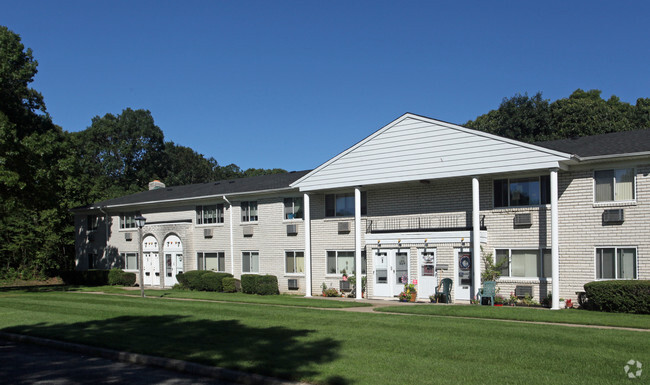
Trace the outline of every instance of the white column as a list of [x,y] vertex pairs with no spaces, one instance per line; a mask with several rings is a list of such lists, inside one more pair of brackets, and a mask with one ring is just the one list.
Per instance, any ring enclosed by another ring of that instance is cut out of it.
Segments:
[[305,297],[312,297],[312,284],[311,280],[312,276],[311,265],[311,237],[310,214],[310,200],[309,196],[306,192],[303,199],[304,211],[304,232],[305,248],[304,252],[305,284]]
[[472,251],[473,290],[472,288],[471,298],[475,299],[479,288],[481,284],[480,278],[481,274],[480,264],[481,260],[480,237],[480,212],[479,181],[477,177],[472,177],[472,233],[471,237]]
[[362,275],[361,246],[361,192],[359,188],[355,188],[355,252],[356,272],[355,274],[357,290],[356,291],[356,299],[362,299]]
[[554,169],[550,172],[551,224],[551,245],[552,267],[552,305],[551,309],[558,310],[559,308],[559,300],[560,296],[559,291],[559,227],[558,204],[558,169]]
[[234,246],[233,223],[233,208],[232,203],[228,200],[226,196],[224,194],[223,198],[224,200],[229,206],[228,205],[230,227],[229,232],[230,230],[230,245],[231,265],[232,275],[235,276],[235,265],[234,260],[235,262],[234,251]]

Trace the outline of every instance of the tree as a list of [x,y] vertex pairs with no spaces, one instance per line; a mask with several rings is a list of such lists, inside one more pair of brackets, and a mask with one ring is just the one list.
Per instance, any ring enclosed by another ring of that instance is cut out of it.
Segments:
[[172,142],[165,142],[165,151],[168,161],[165,173],[164,180],[166,184],[171,186],[209,182],[214,180],[219,168],[217,161],[213,158],[206,159],[203,155],[196,152],[192,149],[188,147],[177,145]]

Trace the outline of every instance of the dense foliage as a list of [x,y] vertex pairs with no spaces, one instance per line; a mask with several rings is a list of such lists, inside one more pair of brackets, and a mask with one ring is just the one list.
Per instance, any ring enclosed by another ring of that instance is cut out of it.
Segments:
[[650,280],[613,280],[609,281],[596,281],[588,283],[584,285],[586,295],[588,301],[586,307],[590,309],[610,312],[627,313],[650,314]]
[[243,293],[265,295],[272,295],[279,294],[279,290],[277,277],[272,275],[245,274],[241,276],[241,289]]
[[222,281],[228,278],[233,278],[232,274],[227,273],[215,272],[207,270],[194,270],[178,274],[176,277],[182,287],[186,289],[201,291],[224,292],[224,287]]
[[114,286],[133,286],[136,281],[136,277],[135,273],[129,272],[125,272],[120,269],[114,268],[109,271],[108,276],[108,284]]

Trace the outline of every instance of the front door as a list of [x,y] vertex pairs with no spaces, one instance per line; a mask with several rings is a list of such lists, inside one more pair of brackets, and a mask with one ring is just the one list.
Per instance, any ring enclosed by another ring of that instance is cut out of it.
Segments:
[[143,246],[143,268],[144,278],[143,276],[144,285],[149,286],[156,286],[160,285],[160,272],[158,247],[158,243],[155,237],[151,235],[149,235],[144,238],[142,248]]
[[437,275],[435,270],[436,260],[436,249],[418,249],[418,271],[419,273],[417,290],[418,298],[427,298],[435,293],[436,287],[438,283],[437,280]]
[[454,271],[455,277],[454,281],[455,291],[455,298],[462,300],[470,300],[472,291],[472,258],[471,251],[466,248],[462,249],[455,249],[455,266]]
[[396,296],[403,291],[403,287],[405,283],[409,282],[409,254],[408,250],[400,249],[379,249],[374,251],[374,275],[375,279],[374,286],[374,296],[381,297],[391,297]]
[[176,275],[183,272],[183,245],[179,237],[175,235],[169,235],[165,240],[163,247],[164,254],[163,267],[164,265],[163,282],[165,287],[170,287],[177,283]]

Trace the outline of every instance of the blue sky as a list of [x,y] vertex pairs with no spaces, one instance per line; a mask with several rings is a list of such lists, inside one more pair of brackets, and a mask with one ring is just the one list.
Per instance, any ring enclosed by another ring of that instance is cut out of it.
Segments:
[[645,1],[454,2],[450,1],[80,1],[0,1],[0,24],[21,35],[24,46],[32,48],[40,68],[32,86],[43,94],[53,121],[69,132],[87,129],[93,117],[120,113],[124,108],[149,109],[167,139],[217,159],[221,165],[234,163],[243,168],[309,169],[316,167],[407,111],[459,124],[498,107],[503,97],[540,91],[551,100],[568,96],[576,89],[601,89],[606,99],[613,94],[632,104],[640,97],[650,97],[650,3]]

